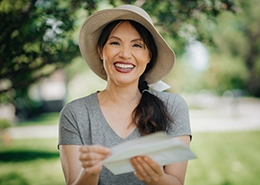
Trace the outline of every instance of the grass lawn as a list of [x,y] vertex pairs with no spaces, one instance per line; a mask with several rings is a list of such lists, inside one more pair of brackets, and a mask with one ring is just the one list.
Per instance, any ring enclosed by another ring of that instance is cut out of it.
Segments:
[[259,177],[260,173],[260,149],[259,145],[260,135],[260,131],[254,131],[250,132],[244,132],[222,133],[198,133],[194,134],[193,140],[191,144],[191,147],[198,157],[197,159],[190,161],[187,173],[186,184],[189,185],[260,185],[260,179]]
[[59,112],[54,112],[52,113],[45,113],[40,115],[35,118],[18,123],[16,126],[23,126],[34,125],[32,126],[37,125],[48,125],[57,124],[58,122],[59,116]]
[[[198,158],[190,161],[189,164],[186,179],[186,185],[259,185],[260,163],[260,149],[259,145],[260,135],[260,131],[255,131],[253,132],[214,133],[195,133],[191,144],[191,148],[198,157]],[[57,139],[23,139],[19,140],[13,140],[11,144],[7,146],[0,142],[0,185],[63,185],[65,184],[60,164],[58,151],[56,147]]]
[[65,185],[59,159],[59,154],[56,146],[57,144],[57,139],[22,139],[20,140],[13,140],[12,143],[7,146],[2,143],[0,145],[0,185]]

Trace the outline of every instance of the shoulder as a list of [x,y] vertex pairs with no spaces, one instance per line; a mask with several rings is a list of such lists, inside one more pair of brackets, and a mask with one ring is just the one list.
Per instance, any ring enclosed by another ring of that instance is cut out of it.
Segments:
[[167,108],[168,112],[171,116],[173,120],[173,124],[172,124],[167,132],[167,134],[171,137],[175,137],[179,136],[190,135],[191,137],[191,132],[189,116],[189,109],[188,105],[184,99],[183,97],[178,94],[176,94],[168,92],[159,92],[155,91],[154,94],[155,95],[162,100]]
[[151,91],[152,95],[153,94],[162,100],[166,105],[187,106],[187,104],[183,97],[178,94],[173,93],[169,92],[163,92],[155,91]]
[[89,107],[95,103],[97,95],[95,94],[97,93],[93,93],[89,95],[84,97],[73,100],[65,105],[62,110],[63,113],[68,111],[71,112],[76,112]]

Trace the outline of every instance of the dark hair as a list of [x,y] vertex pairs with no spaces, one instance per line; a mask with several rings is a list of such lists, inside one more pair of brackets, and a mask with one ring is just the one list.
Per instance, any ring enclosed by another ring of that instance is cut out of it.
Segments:
[[152,68],[157,58],[157,48],[153,38],[151,34],[145,27],[138,23],[132,20],[117,20],[108,24],[103,30],[97,44],[97,47],[101,52],[109,37],[109,36],[116,25],[123,21],[129,21],[131,25],[135,28],[142,38],[146,46],[150,52],[151,59],[146,68],[144,72],[141,76],[139,80],[138,88],[142,95],[140,102],[134,110],[133,113],[133,121],[137,126],[141,134],[144,135],[150,134],[159,131],[166,131],[170,126],[171,121],[173,121],[169,114],[168,115],[167,109],[161,99],[154,95],[144,90],[149,89],[147,81],[145,80],[145,76]]

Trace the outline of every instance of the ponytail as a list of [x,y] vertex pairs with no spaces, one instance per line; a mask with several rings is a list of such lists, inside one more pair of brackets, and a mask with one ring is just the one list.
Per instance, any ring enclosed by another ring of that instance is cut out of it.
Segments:
[[172,120],[170,116],[167,112],[166,106],[164,104],[161,99],[160,99],[156,96],[152,94],[148,91],[149,88],[147,82],[145,81],[143,75],[139,80],[139,87],[138,85],[139,90],[142,94],[142,96],[140,102],[133,112],[133,119],[142,135],[146,135],[160,131],[167,131],[169,127]]

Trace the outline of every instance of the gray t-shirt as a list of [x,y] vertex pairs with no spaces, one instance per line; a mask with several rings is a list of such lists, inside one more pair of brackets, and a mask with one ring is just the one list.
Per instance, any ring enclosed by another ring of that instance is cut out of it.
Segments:
[[[137,128],[126,138],[124,139],[117,135],[107,122],[102,112],[98,102],[97,93],[93,93],[88,96],[75,100],[67,104],[62,110],[60,114],[59,131],[59,138],[58,145],[92,145],[99,144],[110,148],[121,143],[138,138],[140,134]],[[179,95],[165,92],[152,91],[152,93],[160,98],[165,104],[171,117],[172,115],[173,121],[172,126],[167,133],[171,137],[186,135],[191,135],[188,106],[183,98]],[[103,166],[99,180],[99,185],[140,185],[144,183],[136,178],[132,172],[118,175],[115,175]]]

